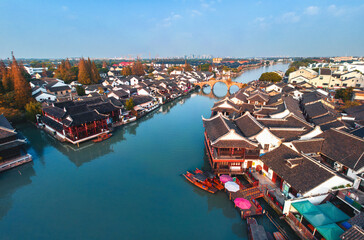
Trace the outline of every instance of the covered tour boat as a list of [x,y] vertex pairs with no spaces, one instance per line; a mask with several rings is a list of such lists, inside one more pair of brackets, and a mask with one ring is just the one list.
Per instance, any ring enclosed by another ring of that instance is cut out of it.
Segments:
[[219,190],[223,190],[224,188],[224,186],[216,176],[216,175],[210,172],[211,171],[206,171],[204,172],[201,170],[197,168],[196,167],[195,173],[197,174],[199,173],[205,175],[207,177],[207,181],[213,185],[211,186],[213,186]]
[[191,173],[187,171],[187,173],[182,175],[186,178],[186,179],[196,186],[202,189],[211,193],[215,193],[219,190],[213,186],[212,185],[212,184],[205,180],[208,178],[204,175],[200,173],[196,174]]

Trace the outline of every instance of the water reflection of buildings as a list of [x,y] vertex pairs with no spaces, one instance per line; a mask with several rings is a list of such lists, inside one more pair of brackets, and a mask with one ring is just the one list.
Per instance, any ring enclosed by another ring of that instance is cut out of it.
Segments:
[[[187,99],[191,98],[192,95],[197,94],[193,92],[193,93],[190,94],[186,96],[181,97],[170,102],[161,106],[159,110],[159,112],[165,114],[169,113],[172,108],[178,104],[184,104]],[[148,114],[147,116],[149,116]]]
[[[90,141],[80,144],[79,147],[66,143],[61,143],[52,137],[43,132],[38,130],[39,129],[33,128],[37,131],[36,136],[38,133],[38,137],[33,137],[29,136],[30,141],[32,146],[33,146],[32,140],[37,139],[41,141],[39,144],[47,145],[49,144],[66,156],[78,167],[82,166],[85,163],[89,162],[113,152],[114,152],[114,145],[126,139],[124,134],[136,135],[138,127],[144,122],[154,117],[155,115],[163,113],[164,114],[168,113],[172,108],[178,104],[183,104],[191,96],[189,95],[185,96],[163,105],[158,109],[144,116],[136,121],[120,127],[114,130],[112,137],[102,142],[96,143]],[[44,150],[35,145],[35,150],[40,157]],[[39,134],[43,133],[44,137],[39,135]]]
[[12,194],[20,188],[25,186],[31,183],[31,176],[35,176],[35,172],[33,168],[33,163],[29,163],[18,167],[4,172],[0,176],[0,180],[3,184],[0,184],[0,220],[5,216],[12,206]]

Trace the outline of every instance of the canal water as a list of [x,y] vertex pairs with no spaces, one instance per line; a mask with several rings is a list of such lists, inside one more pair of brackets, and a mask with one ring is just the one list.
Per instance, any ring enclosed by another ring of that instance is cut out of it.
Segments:
[[[59,143],[47,134],[30,125],[16,126],[27,138],[30,144],[28,151],[34,158],[33,162],[0,174],[0,239],[247,239],[246,223],[241,219],[237,210],[223,191],[213,195],[199,189],[187,182],[181,174],[196,167],[206,169],[208,164],[205,156],[201,115],[209,118],[211,105],[216,101],[216,96],[206,96],[201,92],[174,101],[163,106],[138,121],[117,129],[110,139],[97,144],[90,142],[81,144],[79,148],[68,144]],[[243,74],[253,79],[240,77],[241,81],[257,79],[266,68],[262,68],[260,74],[257,69]],[[261,216],[258,220],[271,231],[272,225]],[[275,65],[268,69],[285,69],[288,65]],[[224,95],[222,88],[215,87],[216,95]]]

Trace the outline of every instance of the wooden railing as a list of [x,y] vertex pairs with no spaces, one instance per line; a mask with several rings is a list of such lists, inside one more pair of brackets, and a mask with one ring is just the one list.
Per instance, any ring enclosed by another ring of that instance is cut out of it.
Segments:
[[252,185],[255,186],[259,186],[259,180],[254,177],[251,172],[247,171],[246,173],[245,171],[246,176],[250,179],[249,183],[250,181]]
[[289,220],[291,220],[299,231],[305,238],[306,239],[312,240],[316,240],[316,239],[313,235],[298,219],[290,212],[289,212],[287,216]]
[[10,160],[0,165],[0,172],[3,171],[4,171],[13,167],[15,167],[27,162],[32,161],[32,156],[29,154],[25,154],[27,155],[17,157]]

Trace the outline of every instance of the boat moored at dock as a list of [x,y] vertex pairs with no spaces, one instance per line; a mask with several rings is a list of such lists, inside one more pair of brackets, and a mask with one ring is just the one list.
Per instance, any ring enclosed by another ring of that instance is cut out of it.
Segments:
[[196,186],[208,192],[213,193],[215,193],[219,190],[213,186],[212,185],[211,183],[207,181],[207,177],[204,175],[200,173],[194,174],[190,172],[187,171],[187,173],[182,175],[186,178],[186,179]]
[[255,218],[249,217],[247,219],[248,235],[248,239],[251,240],[268,240],[268,237],[266,232],[263,226],[258,224]]

